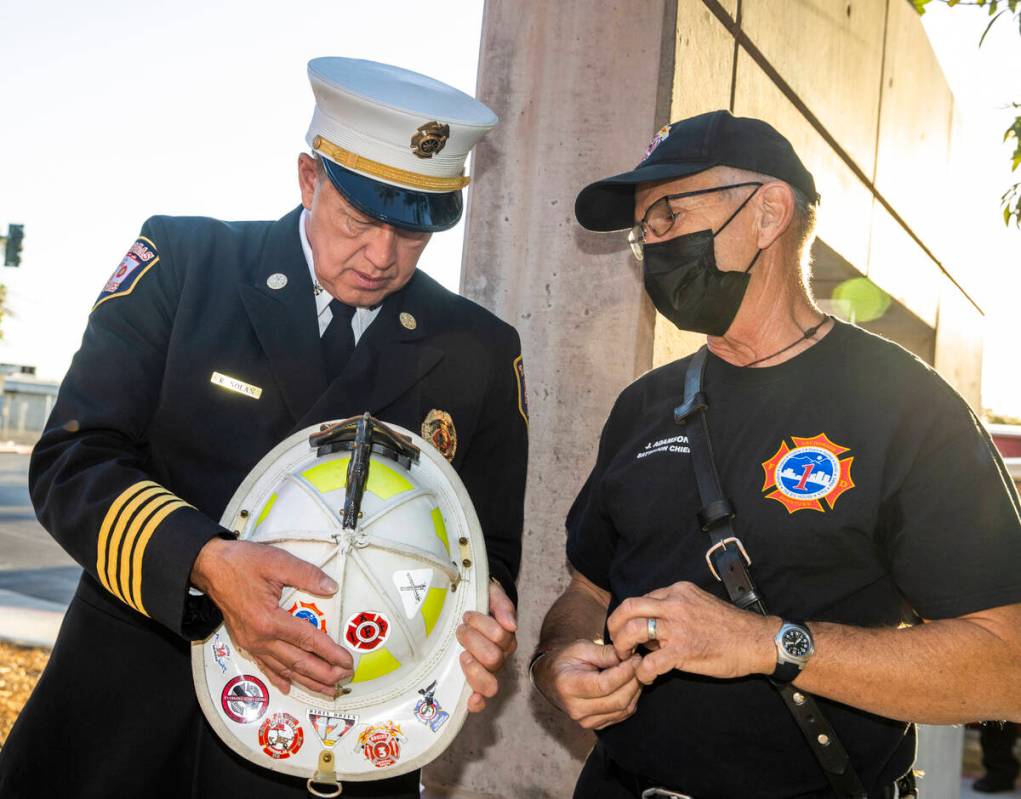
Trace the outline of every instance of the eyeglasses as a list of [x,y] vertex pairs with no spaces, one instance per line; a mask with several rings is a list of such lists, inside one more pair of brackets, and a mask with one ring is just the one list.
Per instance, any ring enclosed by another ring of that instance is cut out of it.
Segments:
[[675,211],[671,206],[671,201],[732,189],[750,186],[762,187],[762,182],[743,182],[665,196],[658,199],[647,208],[641,220],[632,227],[628,234],[628,242],[636,259],[641,262],[644,257],[644,249],[647,231],[651,231],[657,238],[664,236],[672,229],[678,217],[683,213],[683,209]]

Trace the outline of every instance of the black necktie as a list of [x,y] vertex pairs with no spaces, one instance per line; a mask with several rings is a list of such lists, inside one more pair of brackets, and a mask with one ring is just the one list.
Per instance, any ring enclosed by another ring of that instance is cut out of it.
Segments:
[[329,304],[333,317],[321,338],[328,379],[332,380],[342,372],[354,351],[356,342],[355,341],[351,322],[355,312],[355,307],[347,305],[336,299],[332,299]]

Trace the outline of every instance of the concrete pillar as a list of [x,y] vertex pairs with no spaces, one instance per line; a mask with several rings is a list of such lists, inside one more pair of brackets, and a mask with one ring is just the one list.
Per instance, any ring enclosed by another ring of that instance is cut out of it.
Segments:
[[964,728],[960,726],[939,726],[919,725],[918,752],[915,764],[915,769],[925,773],[919,784],[921,795],[927,797],[938,797],[942,799],[958,799],[961,795],[962,755],[964,739]]
[[451,749],[424,773],[430,796],[562,798],[569,795],[593,741],[531,691],[525,671],[544,613],[566,585],[563,524],[567,510],[594,461],[600,429],[619,390],[652,365],[652,314],[623,235],[591,234],[580,229],[573,217],[574,196],[586,182],[635,166],[655,130],[667,121],[672,81],[676,1],[593,3],[589,0],[487,0],[484,18],[477,94],[499,114],[502,123],[475,151],[462,274],[462,292],[516,326],[522,335],[531,417],[531,452],[519,613],[519,652],[501,677],[502,695],[482,717],[472,717]]

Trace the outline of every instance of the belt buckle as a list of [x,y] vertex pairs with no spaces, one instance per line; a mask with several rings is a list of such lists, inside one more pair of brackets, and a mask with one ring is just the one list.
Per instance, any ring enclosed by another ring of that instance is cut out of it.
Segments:
[[751,560],[740,539],[732,536],[724,539],[715,544],[707,550],[705,557],[708,567],[715,578],[720,582],[721,578],[712,562],[711,557],[712,553],[719,549],[726,549],[727,543],[732,543],[736,546],[747,565],[751,566]]
[[690,795],[684,794],[660,787],[652,787],[643,791],[641,795],[641,799],[694,799]]

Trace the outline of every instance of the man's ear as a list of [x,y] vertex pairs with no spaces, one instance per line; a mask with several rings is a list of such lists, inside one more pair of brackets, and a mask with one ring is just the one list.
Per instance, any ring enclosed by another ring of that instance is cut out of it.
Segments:
[[316,186],[319,172],[319,166],[314,158],[306,153],[301,153],[298,157],[298,179],[303,208],[310,210],[316,190]]
[[766,184],[760,188],[758,239],[757,245],[761,249],[767,248],[780,237],[789,226],[794,216],[795,200],[792,189],[786,184],[778,181],[774,181]]

